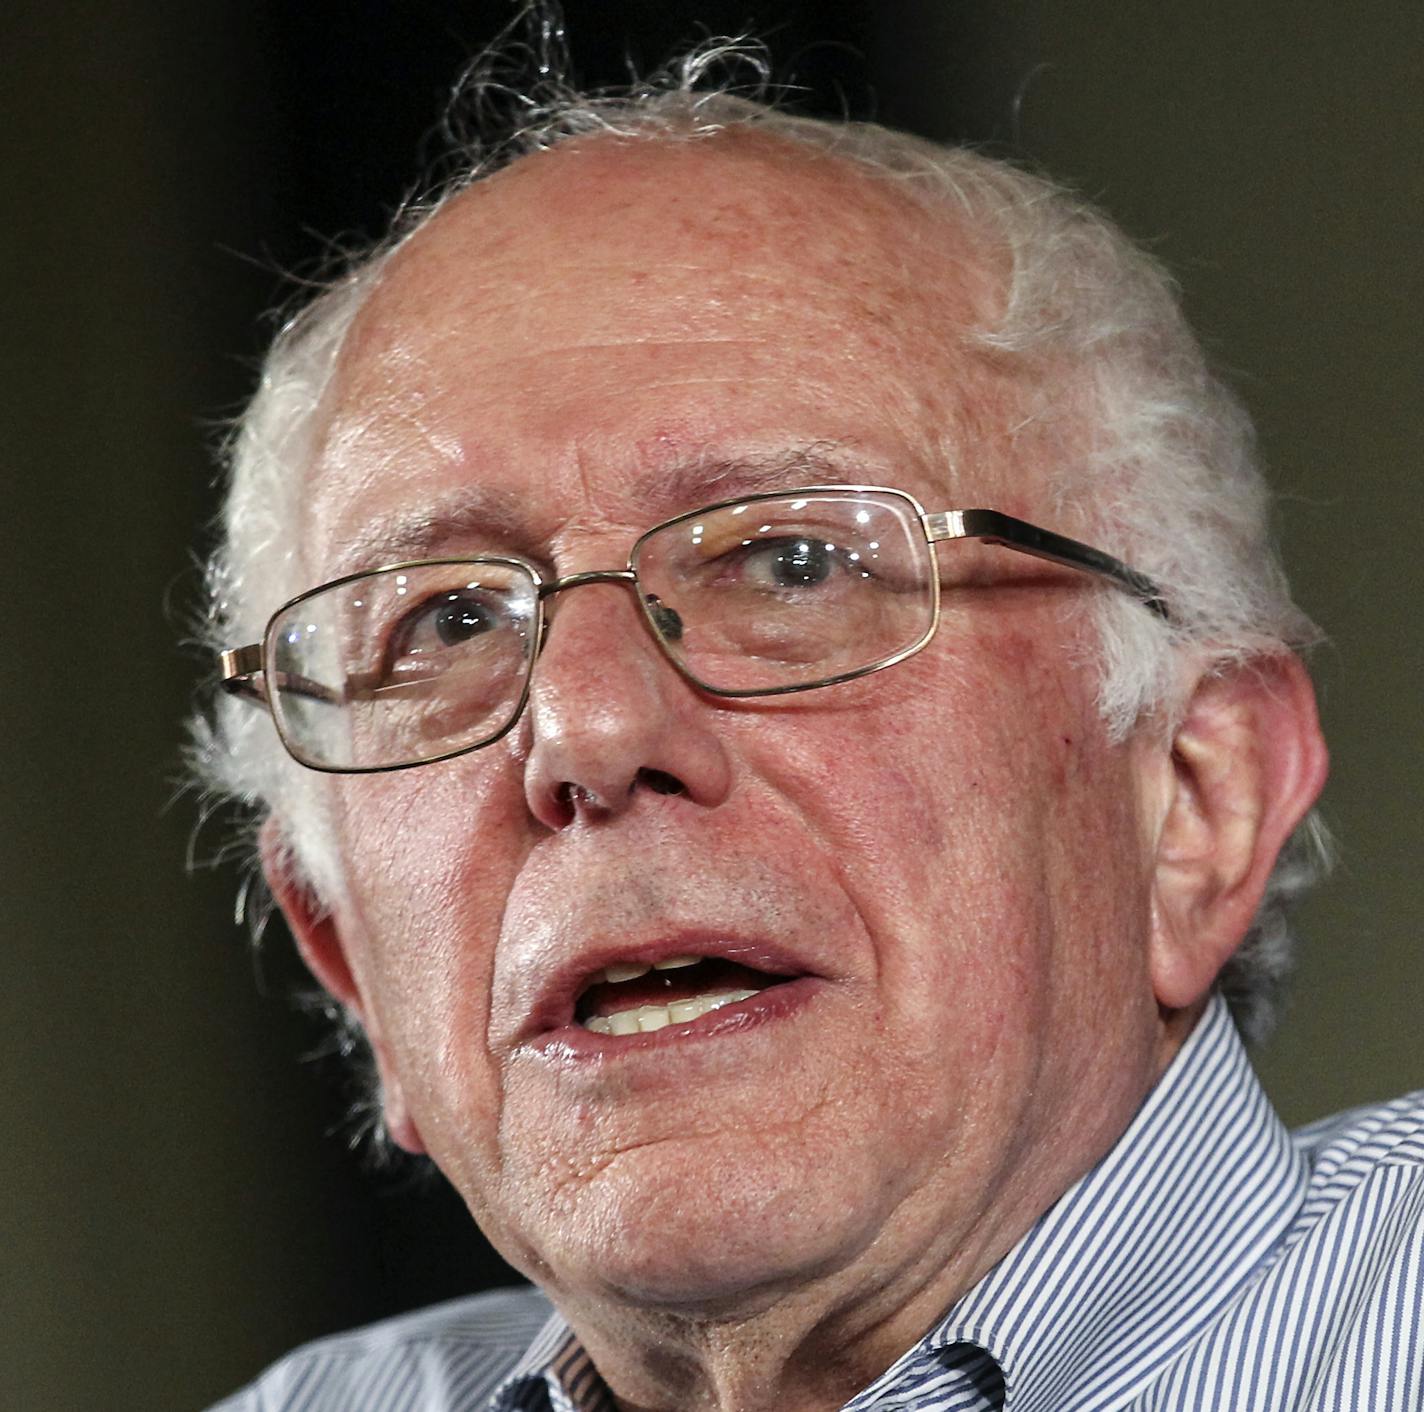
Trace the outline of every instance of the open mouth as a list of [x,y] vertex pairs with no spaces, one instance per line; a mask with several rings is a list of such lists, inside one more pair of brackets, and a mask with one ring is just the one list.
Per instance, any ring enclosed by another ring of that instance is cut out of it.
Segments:
[[715,1010],[751,999],[767,990],[797,978],[769,973],[725,958],[684,955],[666,957],[651,964],[630,963],[612,965],[592,975],[577,998],[574,1022],[594,1034],[620,1036],[651,1032],[673,1025],[690,1023]]

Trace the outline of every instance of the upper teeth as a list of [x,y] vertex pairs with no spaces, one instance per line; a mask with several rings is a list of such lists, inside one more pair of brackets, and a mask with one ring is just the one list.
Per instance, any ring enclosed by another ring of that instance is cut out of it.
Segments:
[[671,1024],[687,1023],[712,1010],[750,998],[759,993],[753,990],[738,990],[704,995],[664,1005],[647,1005],[635,1007],[606,1016],[591,1016],[583,1022],[585,1028],[599,1034],[624,1035],[657,1030]]
[[695,955],[668,956],[649,965],[636,963],[614,964],[604,969],[596,979],[612,983],[619,983],[638,978],[653,969],[668,970],[692,966],[698,963],[702,958]]

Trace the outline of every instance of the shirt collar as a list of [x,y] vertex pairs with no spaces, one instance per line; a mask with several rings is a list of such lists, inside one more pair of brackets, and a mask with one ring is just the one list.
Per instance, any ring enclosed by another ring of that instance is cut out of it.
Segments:
[[577,1412],[615,1412],[612,1398],[584,1348],[561,1315],[556,1312],[550,1316],[517,1364],[495,1389],[488,1402],[490,1412]]
[[988,1350],[1002,1369],[1007,1390],[1006,1412],[1064,1412],[1122,1402],[1220,1314],[1268,1264],[1304,1200],[1308,1169],[1258,1083],[1224,1000],[1216,996],[1164,1076],[1113,1149],[1057,1201],[999,1264],[955,1306],[921,1346],[945,1349],[967,1341]]
[[[1007,1390],[1006,1412],[1063,1412],[1124,1401],[1235,1299],[1269,1262],[1304,1200],[1308,1169],[1261,1089],[1224,1001],[1217,995],[1116,1146],[1056,1202],[997,1266],[919,1343],[849,1404],[857,1408],[922,1380],[928,1368],[961,1364],[985,1378],[985,1368],[967,1356],[972,1345],[997,1363]],[[568,1325],[555,1314],[490,1401],[493,1412],[518,1412],[545,1406],[564,1412],[612,1408],[602,1381]],[[529,1400],[536,1386],[548,1402]]]

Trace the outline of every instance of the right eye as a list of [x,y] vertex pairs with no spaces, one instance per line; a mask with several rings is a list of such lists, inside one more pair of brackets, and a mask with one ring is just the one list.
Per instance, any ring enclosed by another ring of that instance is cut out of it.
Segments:
[[407,613],[397,626],[391,640],[387,666],[388,672],[416,671],[439,665],[437,658],[449,655],[489,633],[511,626],[509,605],[482,591],[459,589],[441,593]]

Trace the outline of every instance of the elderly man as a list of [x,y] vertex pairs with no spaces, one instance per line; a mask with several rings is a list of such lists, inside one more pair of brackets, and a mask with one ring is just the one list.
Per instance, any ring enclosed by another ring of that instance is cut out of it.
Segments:
[[237,439],[215,611],[227,692],[201,746],[210,777],[265,806],[262,863],[309,966],[369,1042],[388,1140],[435,1161],[498,1250],[537,1286],[458,1302],[298,1351],[224,1406],[233,1409],[1173,1409],[1420,1408],[1424,1105],[1402,1100],[1290,1139],[1254,1082],[1238,1032],[1264,1030],[1285,957],[1284,904],[1308,867],[1310,810],[1327,768],[1307,675],[1291,648],[1310,635],[1273,562],[1245,418],[1208,375],[1159,270],[1095,213],[1042,181],[974,155],[871,128],[796,121],[744,100],[693,94],[697,59],[664,89],[588,107],[565,95],[501,162],[477,166],[283,332]]

